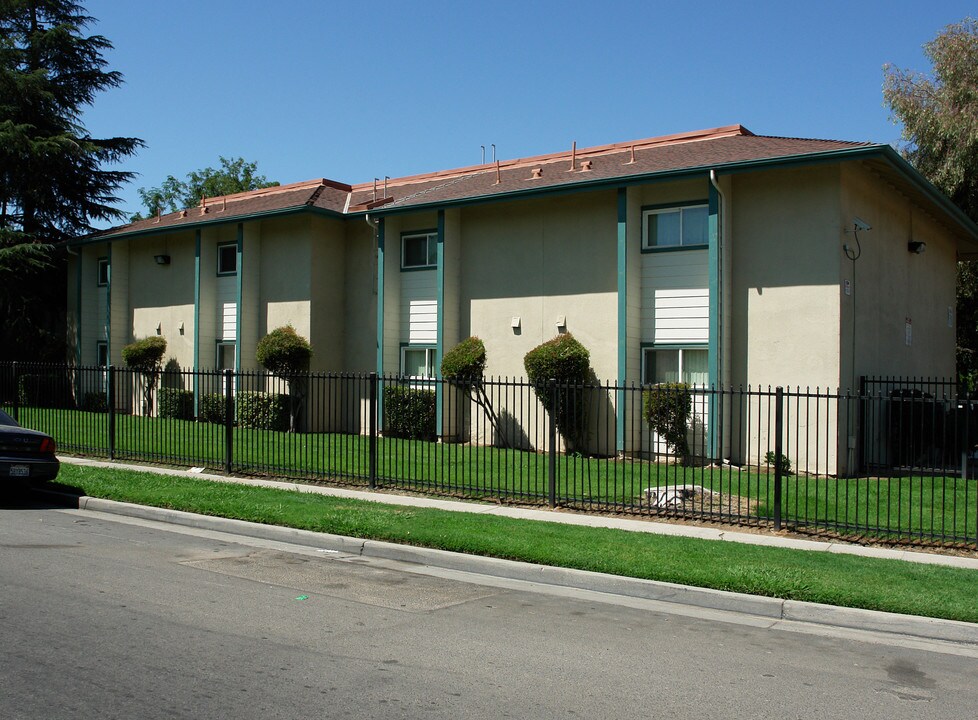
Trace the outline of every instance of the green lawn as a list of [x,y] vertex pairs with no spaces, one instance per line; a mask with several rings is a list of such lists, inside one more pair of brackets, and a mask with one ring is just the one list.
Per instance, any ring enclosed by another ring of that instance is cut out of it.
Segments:
[[[782,519],[794,527],[828,526],[847,534],[864,534],[885,539],[938,539],[974,543],[978,537],[978,480],[925,475],[900,477],[841,479],[800,475],[788,477],[783,483]],[[646,488],[675,484],[696,484],[720,494],[716,497],[703,496],[685,508],[685,514],[731,521],[769,520],[774,514],[774,473],[765,465],[739,469],[731,467],[690,467],[628,459],[607,459],[557,455],[555,496],[560,505],[593,509],[651,512],[643,492]],[[378,438],[377,484],[427,492],[485,499],[509,499],[533,504],[549,500],[549,456],[541,453],[475,445]],[[308,479],[339,479],[365,484],[369,477],[369,436],[338,433],[287,433],[235,428],[233,432],[233,471]],[[224,469],[226,433],[222,425],[125,415],[117,415],[115,458]],[[21,408],[22,423],[53,434],[64,452],[107,457],[108,415],[78,411]]]
[[774,597],[966,621],[978,623],[978,598],[975,594],[978,572],[898,561],[656,535],[401,506],[328,497],[307,493],[212,482],[200,479],[65,464],[59,479],[60,486],[92,496],[269,524],[440,549]]

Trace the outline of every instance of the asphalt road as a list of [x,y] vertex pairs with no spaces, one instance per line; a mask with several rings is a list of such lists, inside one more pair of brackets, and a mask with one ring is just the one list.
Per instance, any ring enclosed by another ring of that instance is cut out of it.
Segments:
[[811,718],[973,718],[978,704],[978,653],[974,649],[812,626],[765,622],[757,618],[461,574],[96,513],[39,506],[25,499],[0,501],[0,718],[291,718]]

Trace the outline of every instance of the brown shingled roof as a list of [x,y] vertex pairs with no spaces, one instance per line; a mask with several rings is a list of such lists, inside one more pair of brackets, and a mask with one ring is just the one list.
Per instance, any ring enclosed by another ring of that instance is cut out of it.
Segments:
[[325,178],[207,199],[200,206],[128,224],[98,233],[90,239],[150,232],[259,215],[296,211],[306,208],[342,215],[376,209],[381,211],[554,188],[592,182],[748,162],[795,157],[861,147],[871,147],[876,144],[827,140],[757,136],[738,125],[581,149],[387,180],[382,187],[369,182],[351,186]]

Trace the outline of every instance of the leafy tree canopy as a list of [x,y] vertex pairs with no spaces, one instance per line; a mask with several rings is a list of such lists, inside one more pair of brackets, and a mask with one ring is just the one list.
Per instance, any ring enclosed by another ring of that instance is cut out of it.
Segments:
[[[924,45],[925,54],[932,63],[931,74],[899,69],[890,65],[884,67],[884,99],[895,122],[902,124],[905,157],[973,220],[978,221],[978,19],[967,18],[959,23],[948,25],[932,40]],[[974,387],[978,378],[978,270],[972,262],[958,262],[957,307],[957,366],[959,378]]]
[[914,166],[944,192],[973,219],[978,219],[978,20],[967,18],[961,22],[947,26],[932,40],[924,45],[924,52],[933,65],[931,74],[903,70],[889,65],[885,66],[884,97],[894,120],[903,125],[904,153]]
[[[280,185],[275,181],[268,181],[264,175],[258,174],[258,162],[247,162],[241,157],[231,159],[219,156],[220,167],[216,169],[209,167],[188,173],[185,180],[180,180],[170,174],[159,187],[140,188],[138,192],[149,217],[154,215],[158,212],[173,212],[198,205],[202,198],[220,196]],[[138,214],[133,219],[141,219],[142,215]]]
[[83,32],[93,21],[79,4],[67,0],[0,0],[0,318],[0,359],[57,357],[64,345],[64,240],[94,231],[94,221],[114,221],[123,216],[115,207],[117,189],[132,177],[132,173],[102,168],[133,155],[143,142],[133,137],[91,138],[80,118],[99,92],[121,85],[122,74],[109,70],[102,54],[112,47],[107,38]]

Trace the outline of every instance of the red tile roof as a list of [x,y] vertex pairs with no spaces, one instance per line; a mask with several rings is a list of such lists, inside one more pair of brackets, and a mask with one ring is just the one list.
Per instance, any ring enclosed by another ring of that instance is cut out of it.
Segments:
[[799,158],[829,152],[882,146],[872,143],[758,136],[739,125],[581,149],[572,148],[564,152],[392,179],[382,183],[362,183],[353,186],[325,179],[321,179],[207,199],[200,206],[124,225],[97,234],[88,239],[153,232],[253,216],[311,209],[339,215],[375,210],[380,212],[433,204],[442,204],[606,181],[756,161]]

